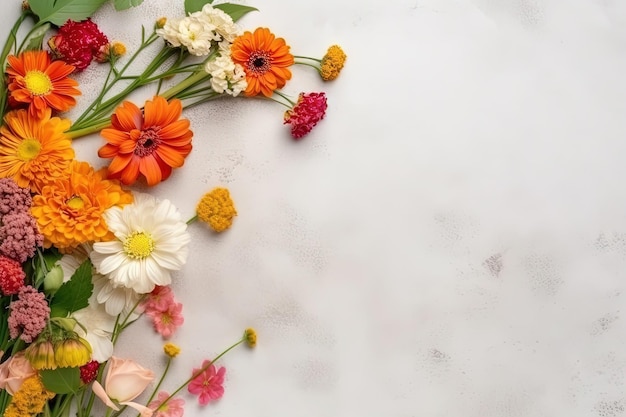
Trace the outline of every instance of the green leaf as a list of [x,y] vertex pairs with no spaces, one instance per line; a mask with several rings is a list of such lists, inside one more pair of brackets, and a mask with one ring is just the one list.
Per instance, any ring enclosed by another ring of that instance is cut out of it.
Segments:
[[72,276],[70,280],[64,283],[57,291],[51,301],[50,306],[56,317],[79,310],[88,306],[88,300],[93,291],[92,274],[92,265],[90,260],[85,260],[79,267]]
[[259,10],[253,7],[236,4],[226,3],[221,3],[223,4],[218,4],[214,6],[214,8],[220,9],[226,13],[231,16],[231,17],[235,22],[248,13],[252,11],[257,11]]
[[31,33],[30,33],[28,38],[26,42],[25,41],[25,46],[24,50],[38,50],[42,49],[43,39],[47,32],[51,27],[50,23],[45,23],[36,29]]
[[29,0],[30,9],[40,18],[40,24],[44,22],[49,22],[58,26],[62,25],[68,20],[80,21],[89,17],[108,0]]
[[187,14],[195,12],[201,10],[205,4],[212,4],[213,0],[185,0],[184,4],[185,8],[185,13]]
[[79,368],[58,368],[54,370],[40,370],[39,374],[45,387],[50,391],[60,394],[76,394],[80,386],[80,372]]
[[114,6],[117,11],[125,10],[139,5],[144,1],[142,0],[115,0],[114,2]]

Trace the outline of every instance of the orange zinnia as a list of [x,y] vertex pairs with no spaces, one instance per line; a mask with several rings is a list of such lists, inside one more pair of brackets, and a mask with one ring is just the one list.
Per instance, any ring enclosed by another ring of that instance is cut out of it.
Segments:
[[74,71],[75,67],[67,64],[62,61],[52,61],[48,51],[27,51],[17,56],[9,56],[6,72],[9,77],[8,89],[10,93],[10,101],[16,105],[27,104],[32,115],[42,116],[44,109],[49,108],[59,111],[67,111],[76,104],[74,96],[80,95],[80,91],[75,87],[79,84],[74,80],[66,77]]
[[189,128],[190,122],[186,119],[181,119],[182,107],[180,100],[175,99],[168,103],[163,97],[157,96],[151,101],[147,101],[143,112],[133,103],[126,101],[117,108],[111,119],[112,123],[112,128],[103,129],[101,133],[108,143],[99,149],[98,155],[103,158],[113,158],[108,168],[109,178],[119,178],[125,185],[133,184],[138,178],[140,174],[146,178],[148,185],[152,186],[168,178],[173,168],[177,168],[183,165],[185,157],[189,154],[192,148],[191,141],[193,134]]
[[255,96],[261,93],[267,97],[271,97],[275,89],[282,88],[291,77],[291,73],[288,67],[294,64],[294,56],[290,53],[290,49],[283,38],[277,38],[266,28],[258,28],[252,33],[248,31],[235,39],[231,47],[231,56],[233,61],[243,67],[246,74],[247,87],[244,93],[248,96]]
[[106,174],[103,170],[96,171],[86,162],[73,161],[71,165],[67,176],[51,184],[44,186],[40,194],[34,195],[31,212],[36,220],[39,228],[45,239],[44,246],[49,247],[53,245],[62,250],[74,248],[83,243],[113,239],[113,235],[109,230],[103,216],[104,211],[114,206],[120,206],[132,202],[132,193],[123,190],[117,181],[104,179]]
[[41,117],[36,117],[24,109],[11,111],[5,115],[4,124],[0,129],[0,178],[12,178],[20,187],[29,188],[34,192],[38,193],[44,185],[51,183],[65,175],[74,154],[70,137],[64,133],[70,126],[70,120],[51,116],[50,108],[45,108]]

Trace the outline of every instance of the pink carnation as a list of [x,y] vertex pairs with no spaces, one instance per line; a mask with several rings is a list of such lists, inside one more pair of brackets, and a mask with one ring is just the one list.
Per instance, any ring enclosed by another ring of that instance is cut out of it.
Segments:
[[17,293],[24,286],[25,274],[19,262],[13,259],[0,255],[0,290],[3,295],[12,295]]
[[156,310],[146,310],[146,314],[152,318],[154,327],[157,332],[162,335],[162,337],[166,339],[172,336],[173,333],[183,324],[184,320],[182,313],[182,309],[183,305],[181,303],[171,302],[166,310],[162,311]]
[[32,204],[32,198],[28,189],[19,187],[13,179],[7,178],[2,178],[0,181],[0,219],[6,214],[26,212],[29,211]]
[[168,309],[171,304],[175,302],[174,298],[174,294],[172,290],[169,286],[156,286],[153,291],[148,294],[147,295],[142,303],[142,305],[147,313],[154,311],[164,311]]
[[108,44],[108,38],[99,29],[97,25],[89,19],[79,22],[69,20],[63,25],[59,29],[58,33],[49,40],[48,44],[56,58],[64,60],[68,64],[75,66],[77,71],[83,71],[91,62]]
[[327,100],[324,92],[320,93],[300,93],[297,102],[293,108],[285,112],[284,119],[284,124],[291,124],[291,133],[294,138],[299,139],[309,133],[319,121],[324,118],[327,107]]
[[30,343],[38,336],[45,327],[50,315],[50,309],[45,299],[44,294],[39,292],[31,286],[25,286],[20,289],[17,300],[11,302],[9,306],[10,312],[8,319],[9,333],[12,339],[19,337],[25,342]]
[[24,212],[7,214],[2,217],[2,224],[0,227],[0,254],[4,255],[16,260],[21,263],[33,256],[37,247],[43,245],[43,235],[39,232],[36,221],[28,211]]

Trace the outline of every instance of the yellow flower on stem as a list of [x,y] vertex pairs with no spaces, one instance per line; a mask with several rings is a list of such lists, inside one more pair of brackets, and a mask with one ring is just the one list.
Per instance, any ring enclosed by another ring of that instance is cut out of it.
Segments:
[[103,215],[106,210],[114,206],[121,206],[132,202],[132,194],[122,189],[118,181],[114,180],[106,180],[106,170],[95,171],[87,162],[72,161],[67,175],[51,184],[44,186],[40,193],[34,196],[31,211],[45,240],[43,245],[48,248],[52,245],[62,250],[76,247],[83,243],[96,241],[109,240],[114,236],[109,230]]
[[58,367],[62,368],[71,367],[79,367],[84,365],[90,361],[92,350],[90,345],[86,340],[76,336],[70,337],[58,341],[54,343],[55,359]]
[[247,328],[244,333],[244,338],[246,342],[247,345],[252,348],[256,346],[257,339],[257,335],[256,331],[252,328]]
[[38,118],[23,109],[9,112],[4,117],[4,124],[0,129],[0,178],[12,178],[21,188],[30,188],[31,192],[39,193],[44,185],[52,183],[65,175],[74,155],[71,140],[64,132],[70,127],[70,120],[51,116],[50,108],[44,110],[42,116]]
[[274,91],[285,86],[287,80],[291,79],[291,71],[287,68],[294,64],[294,57],[290,52],[290,48],[283,38],[278,38],[266,28],[257,28],[254,33],[247,31],[242,35],[236,38],[231,46],[231,56],[234,63],[242,66],[246,74],[247,87],[244,95],[251,96],[262,94],[267,97],[271,97]]
[[228,189],[224,188],[216,188],[203,196],[196,208],[197,218],[206,223],[216,232],[221,232],[231,227],[233,219],[237,214],[234,204],[230,196]]
[[8,64],[6,71],[8,78],[8,90],[10,94],[10,101],[17,105],[24,104],[28,105],[29,113],[34,116],[41,116],[45,110],[51,108],[58,111],[67,111],[76,104],[75,96],[80,95],[80,91],[75,87],[79,84],[74,80],[67,77],[74,71],[75,67],[59,60],[53,62],[48,52],[39,50],[30,50],[22,53],[18,56],[8,56],[7,60]]
[[177,356],[180,353],[181,349],[176,345],[172,343],[166,343],[163,348],[165,353],[168,357],[173,358]]
[[320,72],[321,76],[324,81],[328,81],[336,79],[344,66],[347,57],[343,50],[337,45],[333,45],[329,47],[327,52],[322,59],[321,64]]
[[45,338],[38,340],[30,345],[25,350],[25,356],[28,360],[33,368],[38,370],[45,369],[56,369],[58,366],[55,359],[54,345],[49,339]]

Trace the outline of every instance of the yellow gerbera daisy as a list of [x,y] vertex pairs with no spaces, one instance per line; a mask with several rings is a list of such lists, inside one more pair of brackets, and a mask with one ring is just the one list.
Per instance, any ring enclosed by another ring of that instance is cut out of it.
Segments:
[[12,178],[20,187],[29,188],[34,192],[39,193],[45,184],[52,183],[66,174],[67,169],[74,155],[70,137],[63,133],[70,128],[70,120],[51,116],[51,109],[43,109],[43,114],[41,118],[34,117],[27,110],[23,109],[12,111],[6,114],[4,120],[5,124],[0,129],[0,178]]
[[83,242],[109,240],[114,237],[109,231],[103,216],[104,211],[114,206],[119,206],[132,202],[132,194],[122,189],[117,180],[105,180],[106,174],[104,170],[96,171],[86,162],[73,161],[69,168],[69,175],[51,184],[44,186],[40,194],[34,196],[31,210],[45,239],[44,246],[49,247],[53,245],[58,248],[65,249],[75,248]]

